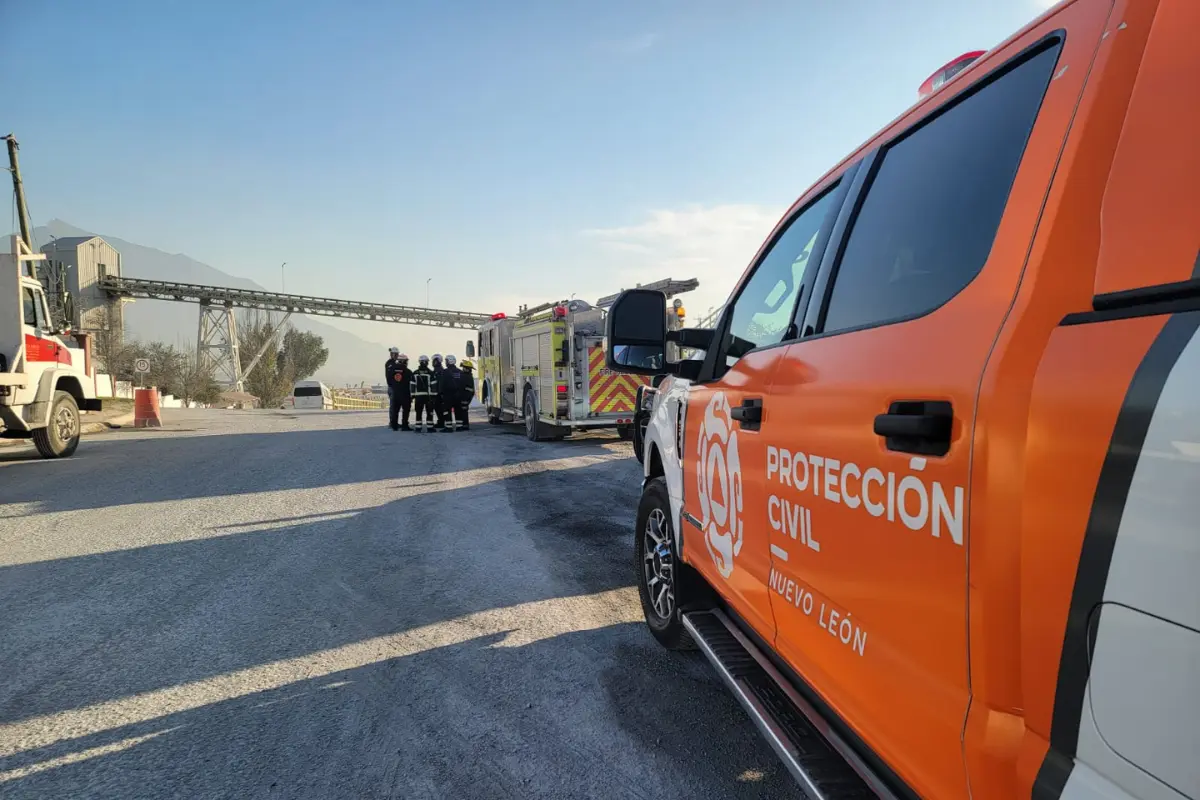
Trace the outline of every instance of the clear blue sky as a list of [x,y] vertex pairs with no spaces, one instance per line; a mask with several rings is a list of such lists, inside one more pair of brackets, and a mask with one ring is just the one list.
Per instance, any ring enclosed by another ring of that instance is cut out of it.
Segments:
[[[721,301],[780,212],[821,173],[911,104],[924,77],[953,56],[1000,42],[1051,3],[1046,0],[741,0],[416,2],[291,0],[193,2],[50,0],[38,3],[0,0],[0,24],[9,43],[0,58],[5,78],[4,129],[18,134],[34,224],[58,217],[81,227],[193,257],[276,289],[286,260],[288,291],[424,305],[428,277],[433,306],[491,311],[576,293],[589,300],[637,280],[699,275],[705,286],[688,304],[697,311]],[[345,326],[380,342],[396,338],[386,328]],[[436,334],[407,329],[405,335],[436,347]]]

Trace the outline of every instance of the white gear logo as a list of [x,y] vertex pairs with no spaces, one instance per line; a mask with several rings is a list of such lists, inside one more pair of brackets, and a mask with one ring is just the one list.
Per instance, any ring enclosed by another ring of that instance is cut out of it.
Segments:
[[728,578],[733,571],[734,559],[739,553],[743,542],[743,489],[736,433],[734,429],[730,406],[723,392],[715,392],[706,407],[699,430],[697,477],[702,526],[709,552],[722,577]]

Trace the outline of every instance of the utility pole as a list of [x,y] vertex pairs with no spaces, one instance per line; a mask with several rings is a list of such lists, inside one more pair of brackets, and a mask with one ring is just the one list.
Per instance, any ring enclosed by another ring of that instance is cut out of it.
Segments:
[[22,180],[20,174],[18,159],[18,143],[12,133],[2,137],[6,140],[11,174],[15,193],[20,230],[20,234],[31,253],[34,248],[29,222]]

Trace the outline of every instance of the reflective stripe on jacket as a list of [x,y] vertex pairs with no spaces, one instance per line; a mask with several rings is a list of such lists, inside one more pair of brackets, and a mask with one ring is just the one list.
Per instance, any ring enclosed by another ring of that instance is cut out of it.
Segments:
[[434,372],[426,367],[422,367],[415,371],[410,385],[413,396],[432,396],[438,394],[438,377]]

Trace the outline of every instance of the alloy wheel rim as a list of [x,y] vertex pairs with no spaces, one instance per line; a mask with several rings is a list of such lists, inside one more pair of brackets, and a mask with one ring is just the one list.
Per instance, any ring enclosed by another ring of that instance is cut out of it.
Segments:
[[69,408],[63,407],[57,411],[55,422],[57,435],[60,441],[66,442],[71,440],[75,435],[77,427],[75,417]]
[[661,509],[656,508],[649,514],[643,534],[643,576],[651,606],[659,617],[664,620],[671,619],[675,606],[674,590],[673,551],[665,514]]

